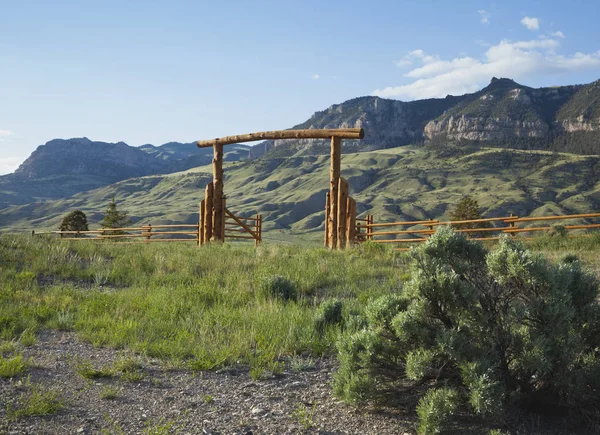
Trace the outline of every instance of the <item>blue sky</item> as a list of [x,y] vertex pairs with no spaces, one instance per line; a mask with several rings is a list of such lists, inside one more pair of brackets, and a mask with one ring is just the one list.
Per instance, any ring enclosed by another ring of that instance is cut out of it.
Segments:
[[0,0],[0,173],[10,173],[39,145],[54,138],[80,137],[136,145],[205,139],[225,135],[288,128],[307,119],[313,112],[357,96],[372,95],[408,100],[472,92],[486,85],[492,76],[510,77],[526,85],[536,87],[590,82],[600,78],[600,34],[596,1],[411,1],[373,0],[269,1],[51,0]]

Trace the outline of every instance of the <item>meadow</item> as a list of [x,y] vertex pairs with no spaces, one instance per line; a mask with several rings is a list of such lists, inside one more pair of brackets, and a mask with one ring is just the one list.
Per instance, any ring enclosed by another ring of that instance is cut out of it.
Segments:
[[[45,331],[67,331],[97,348],[110,348],[157,360],[166,368],[200,373],[241,367],[254,381],[281,374],[284,368],[337,356],[336,343],[345,326],[364,314],[369,303],[382,296],[400,294],[414,272],[410,253],[395,252],[390,248],[369,243],[343,251],[331,251],[321,248],[267,244],[260,247],[224,244],[199,248],[185,244],[123,244],[107,242],[69,241],[37,236],[1,236],[0,244],[0,378],[26,377],[31,365],[37,363],[23,357],[23,350],[34,345]],[[600,232],[590,236],[574,238],[543,236],[527,244],[554,262],[568,254],[577,254],[585,267],[600,278]],[[78,362],[74,368],[82,376],[92,379],[116,375],[98,367],[91,360]],[[60,409],[56,398],[45,400],[42,391],[38,412],[53,414]],[[296,295],[290,298],[264,290],[274,281],[282,283]],[[327,309],[341,306],[341,319],[329,322]],[[131,373],[124,370],[123,378]]]

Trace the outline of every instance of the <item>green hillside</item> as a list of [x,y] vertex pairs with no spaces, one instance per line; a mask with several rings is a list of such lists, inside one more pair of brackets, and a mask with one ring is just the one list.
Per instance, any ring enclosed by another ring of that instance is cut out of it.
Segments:
[[[351,194],[357,201],[357,211],[361,214],[374,214],[377,222],[407,219],[446,218],[449,208],[465,194],[470,194],[478,201],[487,217],[501,216],[511,212],[521,216],[561,213],[576,213],[600,210],[600,157],[553,153],[540,151],[502,150],[491,148],[454,148],[436,149],[409,146],[398,148],[343,155],[341,175],[349,181]],[[225,163],[225,190],[228,208],[239,215],[263,214],[265,239],[297,240],[296,235],[305,240],[320,241],[323,226],[325,194],[328,188],[329,156],[299,156],[287,158],[265,159]],[[78,194],[68,199],[10,207],[0,211],[0,228],[23,231],[57,228],[62,215],[74,209],[82,209],[87,215],[92,227],[98,223],[111,197],[115,194],[120,209],[128,211],[135,222],[156,224],[198,222],[198,204],[203,195],[205,185],[212,179],[211,166],[207,165],[179,173],[132,178],[109,186]]]

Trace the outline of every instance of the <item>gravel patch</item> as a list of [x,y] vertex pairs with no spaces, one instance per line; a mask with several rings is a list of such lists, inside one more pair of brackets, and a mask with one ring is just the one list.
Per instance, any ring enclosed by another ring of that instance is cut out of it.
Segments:
[[123,352],[109,348],[97,348],[78,339],[73,333],[57,332],[45,332],[39,338],[38,343],[23,350],[25,356],[31,358],[33,366],[28,370],[29,382],[58,391],[65,403],[64,409],[53,415],[42,417],[25,417],[8,421],[6,413],[7,406],[19,407],[18,398],[27,391],[27,376],[17,379],[0,379],[0,434],[94,434],[98,433],[119,434],[168,433],[191,434],[263,434],[309,433],[332,434],[394,434],[413,433],[414,417],[397,410],[374,410],[357,409],[341,403],[332,395],[331,382],[336,362],[332,359],[316,360],[313,369],[296,372],[286,367],[282,375],[253,382],[246,367],[216,372],[196,373],[188,370],[170,369],[160,360],[141,358],[143,379],[127,380],[120,376],[86,379],[76,371],[77,361],[91,361],[96,368],[113,366],[116,361],[123,358]]

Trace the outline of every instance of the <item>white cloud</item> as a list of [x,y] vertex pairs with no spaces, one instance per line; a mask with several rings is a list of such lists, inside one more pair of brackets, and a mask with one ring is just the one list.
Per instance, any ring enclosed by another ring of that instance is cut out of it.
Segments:
[[527,29],[532,30],[539,30],[539,19],[535,17],[531,17],[525,16],[521,21],[521,22]]
[[480,17],[480,22],[483,24],[489,24],[489,19],[491,15],[490,13],[484,10],[479,10],[477,11]]
[[0,140],[5,137],[11,136],[15,133],[9,130],[4,130],[0,129]]
[[18,157],[8,157],[6,158],[0,158],[0,175],[2,175],[14,172],[18,167],[23,160],[22,158]]
[[320,75],[318,74],[313,74],[311,78],[314,80],[318,80],[320,79]]
[[557,31],[550,34],[553,36],[558,37],[564,39],[565,37],[564,33],[563,32],[559,30],[560,31]]
[[408,84],[374,90],[373,94],[383,97],[413,99],[443,97],[449,94],[458,95],[475,91],[487,84],[492,77],[509,77],[519,81],[535,75],[544,74],[553,74],[591,69],[600,69],[600,51],[593,53],[577,53],[566,55],[555,53],[560,46],[558,39],[543,39],[513,42],[505,40],[488,48],[480,59],[466,56],[460,57],[449,60],[441,60],[439,56],[426,54],[423,50],[416,50],[407,54],[406,59],[411,59],[420,64],[404,74],[404,76],[415,80]]

